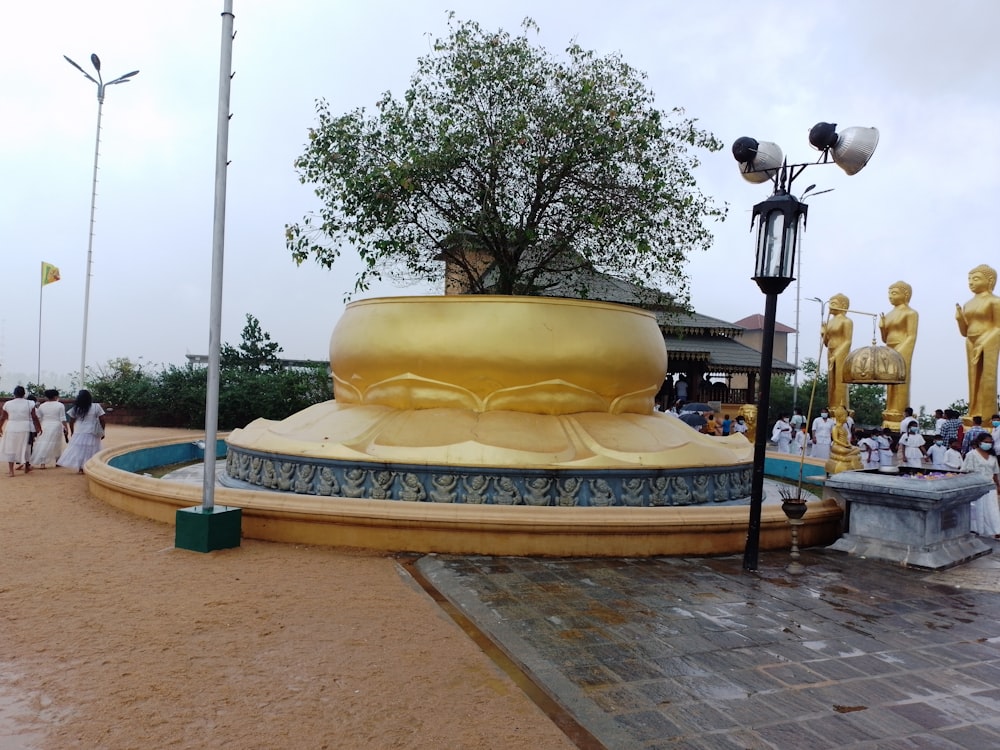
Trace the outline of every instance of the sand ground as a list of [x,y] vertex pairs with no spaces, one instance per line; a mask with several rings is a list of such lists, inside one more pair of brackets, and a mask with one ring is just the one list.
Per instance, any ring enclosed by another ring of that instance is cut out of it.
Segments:
[[[501,748],[505,750],[572,748],[572,744],[488,657],[412,582],[391,555],[354,550],[288,545],[246,540],[240,548],[204,554],[174,549],[173,527],[138,518],[101,504],[87,493],[85,478],[68,469],[47,468],[0,481],[0,750],[97,748]],[[178,431],[109,425],[107,445],[158,437]]]

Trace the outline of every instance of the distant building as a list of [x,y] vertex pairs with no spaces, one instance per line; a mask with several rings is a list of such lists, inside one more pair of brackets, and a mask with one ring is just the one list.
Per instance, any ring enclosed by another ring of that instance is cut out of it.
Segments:
[[[764,316],[760,314],[753,314],[734,323],[744,328],[743,342],[758,352],[762,351],[764,328]],[[786,360],[788,348],[788,334],[796,333],[795,329],[776,321],[774,330],[773,353],[776,359]],[[777,374],[786,373],[794,373],[795,369],[794,364],[789,364],[790,370],[773,368],[773,372]],[[734,379],[734,388],[749,387],[747,380]]]
[[[311,369],[321,367],[326,367],[329,371],[329,362],[325,360],[307,360],[285,359],[278,360],[285,368],[302,369]],[[186,354],[186,359],[192,364],[208,365],[208,355],[190,354]]]
[[[758,351],[762,351],[764,327],[764,316],[760,314],[754,314],[737,321],[733,325],[741,326],[745,331],[742,339],[745,344]],[[788,334],[796,333],[795,329],[776,321],[774,332],[774,356],[780,359],[787,359],[788,341]]]

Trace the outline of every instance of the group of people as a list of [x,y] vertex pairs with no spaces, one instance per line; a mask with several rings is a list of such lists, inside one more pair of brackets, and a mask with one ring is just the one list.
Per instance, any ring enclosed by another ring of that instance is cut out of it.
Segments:
[[[830,409],[824,407],[809,426],[800,408],[796,408],[791,416],[783,412],[772,428],[771,441],[779,452],[811,457],[825,460],[829,458],[831,448],[835,442],[849,444],[852,440],[854,420],[851,412],[844,411],[843,418],[839,420],[831,414]],[[845,433],[842,437],[838,431]]]
[[13,392],[13,398],[4,403],[0,415],[0,462],[7,461],[9,478],[15,476],[15,468],[21,468],[26,475],[36,467],[45,468],[50,465],[72,468],[83,474],[83,464],[99,451],[105,428],[105,413],[100,404],[94,403],[91,393],[85,389],[80,391],[74,405],[67,411],[59,398],[59,392],[53,388],[43,392],[44,400],[39,403],[35,395],[27,395],[23,386],[16,386]]
[[[705,420],[705,424],[700,426],[699,431],[705,434],[717,436],[728,436],[732,434],[747,434],[748,426],[743,415],[738,415],[734,421],[729,414],[724,414],[720,420],[714,412],[700,412]],[[684,410],[684,403],[683,399],[676,399],[666,413],[671,416],[679,417]]]

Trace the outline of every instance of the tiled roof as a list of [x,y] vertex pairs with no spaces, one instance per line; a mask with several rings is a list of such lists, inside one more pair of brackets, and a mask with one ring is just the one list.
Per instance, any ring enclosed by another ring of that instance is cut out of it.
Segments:
[[[760,368],[761,355],[759,351],[731,339],[715,336],[687,336],[681,337],[665,336],[665,343],[668,354],[668,364],[672,371],[676,371],[673,365],[679,361],[695,361],[704,362],[707,370],[711,372],[742,373],[758,372]],[[776,373],[792,373],[796,369],[793,364],[774,357],[772,361],[772,371]]]
[[689,314],[664,311],[653,311],[656,316],[658,325],[670,334],[685,335],[700,335],[719,336],[731,338],[741,336],[744,330],[741,326],[706,315],[695,312]]
[[[735,322],[735,324],[747,330],[752,330],[756,331],[763,330],[764,326],[764,316],[760,314],[754,314]],[[795,329],[776,321],[774,331],[777,333],[796,333]]]

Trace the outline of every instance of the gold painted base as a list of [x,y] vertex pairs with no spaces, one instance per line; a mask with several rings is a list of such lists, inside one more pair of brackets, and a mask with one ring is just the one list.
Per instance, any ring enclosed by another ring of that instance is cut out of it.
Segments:
[[883,420],[882,424],[882,428],[888,428],[895,432],[899,432],[901,420],[903,419],[904,415],[901,411],[883,411],[882,416]]
[[825,468],[826,472],[831,475],[845,471],[860,470],[864,468],[859,456],[854,454],[841,458],[831,458],[826,461]]
[[[635,508],[572,508],[384,502],[257,491],[216,488],[216,503],[243,509],[242,538],[301,544],[358,547],[380,550],[469,554],[624,557],[666,555],[719,555],[740,553],[745,545],[749,511],[748,506]],[[101,500],[124,511],[172,525],[178,509],[201,503],[202,486],[159,479],[117,469],[107,465],[115,456],[180,441],[159,439],[101,451],[86,466],[90,493]],[[834,499],[810,503],[805,525],[800,527],[798,542],[802,547],[828,545],[840,536],[842,510]],[[788,523],[779,505],[763,507],[760,544],[762,550],[788,550]]]
[[752,463],[753,447],[742,435],[719,437],[703,435],[673,416],[657,413],[645,414],[593,412],[559,415],[496,411],[479,413],[463,409],[401,410],[379,405],[352,405],[329,401],[308,408],[281,421],[259,419],[229,435],[228,445],[275,455],[341,460],[469,467],[504,467],[530,469],[586,468],[601,469],[628,467],[654,469],[729,466]]

